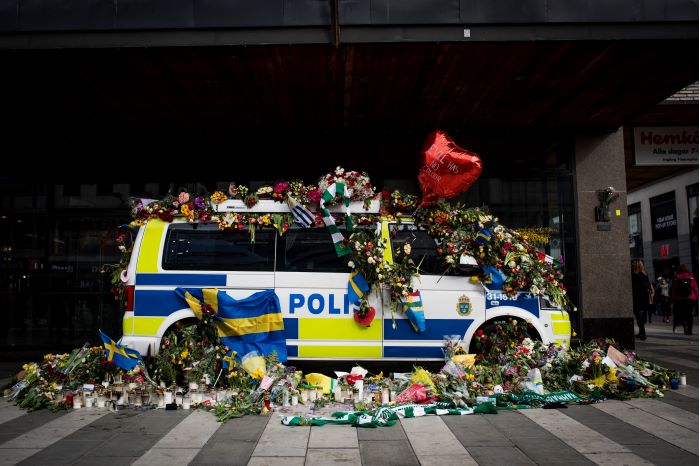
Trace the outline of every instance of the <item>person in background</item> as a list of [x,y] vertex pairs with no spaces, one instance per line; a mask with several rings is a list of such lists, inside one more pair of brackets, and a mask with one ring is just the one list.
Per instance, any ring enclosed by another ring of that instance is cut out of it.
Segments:
[[668,281],[662,276],[657,279],[656,294],[663,323],[670,323],[671,306],[670,295],[670,286]]
[[635,336],[642,340],[646,339],[645,325],[650,299],[652,287],[647,276],[643,262],[639,259],[634,259],[631,264],[632,278],[633,309],[637,324],[639,328],[639,332]]
[[685,335],[692,335],[693,321],[693,310],[698,298],[698,289],[696,281],[685,265],[681,265],[674,276],[671,291],[671,300],[673,304],[673,315],[674,319],[673,326],[673,332],[679,323],[683,325]]

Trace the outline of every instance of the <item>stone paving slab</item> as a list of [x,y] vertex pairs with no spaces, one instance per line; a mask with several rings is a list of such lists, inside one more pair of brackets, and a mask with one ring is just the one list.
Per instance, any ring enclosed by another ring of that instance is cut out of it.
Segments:
[[321,449],[312,448],[310,447],[307,452],[305,466],[323,466],[335,464],[341,464],[349,466],[362,466],[361,456],[358,448],[343,448]]
[[70,412],[63,416],[58,417],[23,434],[1,445],[0,449],[5,448],[45,448],[54,443],[64,438],[83,427],[97,420],[106,414],[108,411],[89,410],[91,411],[79,409]]
[[253,453],[253,457],[260,456],[277,456],[286,457],[297,456],[304,457],[306,453],[311,427],[307,426],[292,427],[286,426],[281,423],[281,416],[276,415],[268,416],[269,420],[257,445]]
[[396,423],[395,425],[388,427],[376,428],[359,428],[356,430],[357,436],[359,441],[372,441],[395,440],[401,441],[402,440],[407,440],[407,438],[401,423]]
[[662,402],[666,403],[697,415],[700,413],[700,406],[698,400],[679,393],[676,391],[666,391],[663,398],[660,398]]
[[611,415],[597,409],[593,409],[589,406],[570,406],[565,414],[583,424],[595,430],[613,441],[626,446],[637,455],[654,464],[669,464],[668,459],[677,457],[681,464],[690,464],[697,465],[698,457],[647,432],[624,422]]
[[499,429],[490,422],[487,415],[467,415],[465,416],[444,416],[442,419],[462,445],[466,447],[475,446],[513,446],[513,444]]
[[304,466],[305,462],[305,457],[252,457],[249,462],[247,466]]
[[[0,425],[0,445],[5,442],[27,432],[43,425],[68,413],[68,411],[62,410],[54,413],[48,410],[42,410],[29,413],[23,411],[24,415],[16,417]],[[10,403],[0,403],[0,406],[5,405]]]
[[128,432],[126,433],[118,433],[108,441],[102,443],[94,452],[91,456],[100,457],[139,457],[144,454],[157,443],[160,438],[160,434],[152,434]]
[[239,440],[233,437],[226,442],[222,442],[208,443],[203,447],[189,465],[247,465],[256,446],[258,441],[252,440]]
[[51,448],[46,448],[24,460],[18,463],[19,465],[26,466],[61,465],[68,465],[72,464],[96,448],[100,443],[96,441],[63,441],[58,445]]
[[382,441],[360,441],[360,453],[363,466],[373,466],[377,465],[390,466],[402,466],[419,465],[418,459],[414,453],[410,443],[406,440],[402,441],[398,440],[386,440]]
[[478,463],[468,454],[461,455],[457,454],[452,455],[419,456],[418,457],[421,466],[478,466]]
[[0,403],[0,428],[2,428],[4,424],[10,421],[19,417],[27,415],[27,411],[23,410],[10,402],[5,403]]
[[538,425],[527,418],[521,415],[519,411],[506,411],[500,410],[497,415],[484,415],[484,418],[494,426],[506,437],[512,441],[514,439],[551,438],[546,429],[532,427]]
[[240,440],[251,440],[257,442],[265,428],[270,418],[266,416],[247,416],[239,418],[231,419],[221,424],[219,429],[210,438],[209,443],[226,442],[233,438]]
[[626,447],[610,440],[596,431],[589,428],[559,411],[555,410],[533,409],[526,409],[521,411],[523,415],[550,432],[556,434],[561,439],[581,453],[585,454],[590,453],[628,453],[631,451]]
[[605,466],[618,466],[622,465],[629,466],[654,466],[653,463],[648,462],[639,456],[632,453],[589,453],[587,456],[598,465]]
[[42,450],[37,448],[33,449],[9,448],[0,451],[0,465],[4,466],[15,465],[21,461],[38,453]]
[[185,418],[164,436],[153,448],[164,449],[201,449],[220,426],[221,424],[212,413],[205,411],[195,410]]
[[426,416],[417,418],[401,419],[401,423],[412,447],[417,456],[456,455],[469,456],[466,450],[439,416]]
[[147,452],[132,464],[135,466],[187,466],[195,457],[200,450],[196,448],[180,448],[176,449],[154,448]]
[[635,454],[645,459],[651,463],[658,466],[696,466],[699,464],[697,456],[690,453],[673,445],[663,442],[663,444],[656,444],[636,445],[632,448]]
[[686,411],[655,399],[631,399],[624,402],[630,405],[641,410],[698,433],[698,424],[699,420],[698,415],[690,413]]
[[[138,457],[101,457],[98,466],[128,466],[138,460]],[[85,457],[80,460],[72,464],[72,466],[97,466],[94,458],[89,457]]]
[[481,466],[501,466],[505,465],[512,466],[533,466],[536,464],[531,460],[521,451],[515,447],[497,446],[479,447],[478,446],[466,448],[473,459]]
[[320,427],[316,426],[311,426],[308,448],[344,448],[355,449],[359,448],[357,432],[357,428],[345,425],[328,425]]
[[692,431],[676,424],[636,408],[626,403],[614,400],[611,400],[593,405],[593,407],[609,414],[625,422],[649,433],[683,449],[698,456],[698,436],[697,432]]

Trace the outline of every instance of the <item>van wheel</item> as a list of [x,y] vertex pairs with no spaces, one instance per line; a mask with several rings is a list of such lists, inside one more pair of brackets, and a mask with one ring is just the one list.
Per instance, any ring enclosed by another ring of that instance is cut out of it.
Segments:
[[[525,320],[515,317],[510,317],[510,318],[501,316],[488,321],[481,325],[478,330],[483,330],[484,334],[488,335],[497,333],[497,326],[502,326],[507,325],[508,321],[512,319],[519,323],[523,322]],[[528,326],[528,337],[533,340],[541,341],[541,337],[537,331],[533,326]],[[476,331],[470,342],[469,349],[469,353],[476,354],[480,352],[477,348],[476,343]]]
[[187,318],[178,321],[171,325],[164,333],[160,343],[159,344],[159,348],[162,343],[162,339],[165,338],[172,333],[178,334],[178,337],[181,336],[179,330],[183,327],[194,325],[199,321],[195,318]]

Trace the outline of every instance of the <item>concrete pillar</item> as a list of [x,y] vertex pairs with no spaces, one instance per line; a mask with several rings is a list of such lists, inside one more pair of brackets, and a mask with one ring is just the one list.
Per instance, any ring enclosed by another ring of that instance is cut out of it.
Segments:
[[[628,237],[628,222],[626,194],[626,177],[624,157],[623,131],[620,127],[616,132],[579,133],[575,139],[576,218],[579,254],[580,300],[578,309],[582,318],[581,338],[584,342],[594,338],[613,338],[631,349],[634,345],[634,319],[632,307],[630,259]],[[595,222],[595,208],[598,204],[596,191],[611,186],[620,193],[620,197],[610,206],[611,222]]]

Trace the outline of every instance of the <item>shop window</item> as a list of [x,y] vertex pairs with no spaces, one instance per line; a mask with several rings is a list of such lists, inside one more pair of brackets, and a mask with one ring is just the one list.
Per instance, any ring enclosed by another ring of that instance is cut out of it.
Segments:
[[643,238],[642,231],[641,208],[641,203],[636,203],[628,206],[629,238],[629,245],[631,258],[643,258]]
[[649,199],[650,205],[652,228],[652,238],[653,242],[673,239],[677,238],[677,218],[675,198],[675,192],[672,191]]
[[172,225],[169,229],[166,241],[166,248],[163,260],[163,269],[168,270],[188,270],[247,271],[273,271],[275,248],[275,230],[256,230],[254,243],[247,231],[227,233],[222,233],[213,225],[201,225],[196,229],[189,225]]

